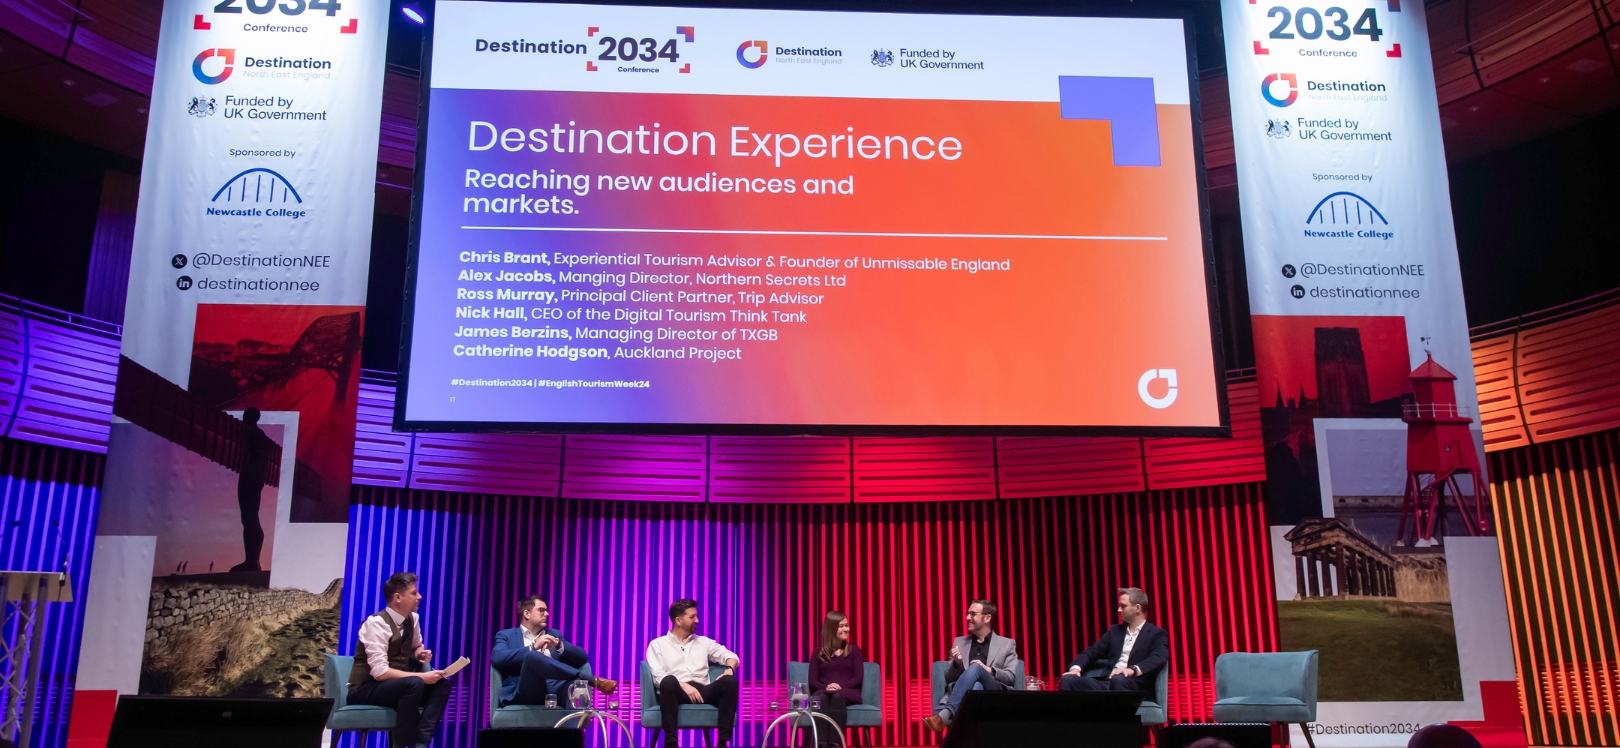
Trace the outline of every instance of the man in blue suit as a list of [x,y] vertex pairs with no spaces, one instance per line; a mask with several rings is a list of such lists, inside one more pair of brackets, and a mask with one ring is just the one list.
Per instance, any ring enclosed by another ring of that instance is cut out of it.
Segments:
[[[1093,644],[1075,658],[1060,681],[1060,691],[1148,691],[1158,671],[1167,665],[1169,654],[1168,636],[1165,630],[1146,621],[1145,609],[1148,605],[1148,595],[1138,587],[1118,588],[1117,609],[1120,623],[1113,625]],[[1100,678],[1085,675],[1094,665],[1109,669],[1106,675]]]
[[[512,704],[540,705],[544,703],[547,695],[556,694],[560,704],[565,703],[565,693],[569,683],[580,678],[580,669],[588,663],[588,654],[581,648],[565,640],[560,631],[548,627],[549,609],[546,602],[537,596],[531,595],[519,601],[520,626],[497,632],[490,662],[502,675],[501,706]],[[618,685],[616,681],[593,676],[590,686],[606,694],[612,694]]]

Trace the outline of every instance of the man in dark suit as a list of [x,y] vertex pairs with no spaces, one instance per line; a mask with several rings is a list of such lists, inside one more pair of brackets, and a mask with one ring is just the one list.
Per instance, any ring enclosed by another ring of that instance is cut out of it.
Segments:
[[[519,601],[520,626],[497,632],[490,662],[502,675],[501,706],[512,704],[544,704],[547,695],[557,694],[559,704],[565,703],[566,690],[570,682],[580,679],[580,669],[588,663],[588,654],[576,645],[567,642],[558,629],[548,628],[549,608],[544,600],[532,595]],[[606,694],[611,694],[617,687],[616,681],[593,676],[590,686]]]
[[[1167,665],[1169,651],[1167,634],[1163,629],[1147,622],[1145,614],[1149,599],[1142,589],[1132,587],[1118,589],[1118,614],[1121,622],[1112,626],[1096,642],[1077,656],[1061,679],[1060,691],[1145,691],[1149,689],[1157,672]],[[1107,676],[1100,678],[1085,675],[1095,665],[1109,669]]]

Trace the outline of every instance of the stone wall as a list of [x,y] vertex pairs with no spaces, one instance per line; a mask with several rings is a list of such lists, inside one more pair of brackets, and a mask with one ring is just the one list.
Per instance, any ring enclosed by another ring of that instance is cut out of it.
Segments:
[[272,589],[235,585],[223,585],[154,579],[150,600],[145,642],[149,646],[170,642],[182,632],[230,618],[264,622],[273,627],[279,627],[310,610],[336,606],[341,599],[342,579],[334,579],[324,591],[318,594],[299,589]]

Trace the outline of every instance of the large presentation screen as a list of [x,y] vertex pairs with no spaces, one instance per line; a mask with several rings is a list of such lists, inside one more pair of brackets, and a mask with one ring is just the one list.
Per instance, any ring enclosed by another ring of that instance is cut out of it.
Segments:
[[1212,307],[1185,23],[1179,19],[903,14],[439,1],[432,22],[405,319],[403,374],[395,422],[401,429],[810,433],[1220,433],[1226,416]]

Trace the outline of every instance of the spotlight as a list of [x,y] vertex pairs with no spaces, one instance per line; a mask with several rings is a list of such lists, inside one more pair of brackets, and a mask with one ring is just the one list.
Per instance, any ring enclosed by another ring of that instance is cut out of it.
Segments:
[[425,20],[418,10],[410,6],[403,6],[401,10],[406,17],[417,24],[424,24]]

